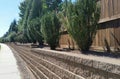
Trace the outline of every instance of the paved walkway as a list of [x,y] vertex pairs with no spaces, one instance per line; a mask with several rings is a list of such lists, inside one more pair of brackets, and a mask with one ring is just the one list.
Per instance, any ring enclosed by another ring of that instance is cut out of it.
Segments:
[[17,62],[16,64],[16,59],[15,59],[13,54],[9,47],[8,46],[4,44],[0,44],[1,45],[0,54],[0,79],[21,79],[19,70],[18,69]]

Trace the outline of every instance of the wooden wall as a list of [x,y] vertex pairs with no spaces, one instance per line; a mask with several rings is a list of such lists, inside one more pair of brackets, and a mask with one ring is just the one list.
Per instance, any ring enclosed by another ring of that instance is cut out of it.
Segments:
[[120,19],[118,20],[119,19],[116,20],[103,23],[100,24],[99,30],[98,30],[95,38],[93,44],[93,46],[98,46],[102,47],[105,46],[105,39],[106,39],[108,43],[111,47],[115,47],[119,45],[118,44],[115,38],[117,38],[117,39],[120,43]]
[[[112,47],[116,48],[118,45],[118,44],[115,39],[112,35],[113,34],[118,40],[120,43],[120,18],[119,20],[120,16],[120,0],[100,0],[101,6],[101,17],[99,23],[100,26],[98,30],[92,46],[93,47],[104,47],[105,45],[105,39],[107,40],[108,44]],[[67,32],[63,32],[61,35],[60,40],[60,46],[64,48],[72,47],[76,46],[75,42],[74,42],[70,36],[69,36]]]
[[[117,39],[120,43],[120,18],[119,20],[109,21],[110,22],[101,23],[98,31],[97,31],[95,39],[94,39],[92,47],[101,47],[101,48],[105,47],[105,39],[106,39],[110,47],[114,47],[115,48],[119,46],[116,40],[115,38],[116,38],[117,38]],[[60,38],[60,42],[59,42],[61,47],[63,48],[67,48],[72,47],[70,48],[77,47],[75,43],[72,38],[71,38],[67,32],[63,33],[62,33]],[[114,35],[115,37],[114,39]]]
[[101,10],[101,16],[100,23],[108,21],[113,20],[120,18],[120,0],[100,0]]

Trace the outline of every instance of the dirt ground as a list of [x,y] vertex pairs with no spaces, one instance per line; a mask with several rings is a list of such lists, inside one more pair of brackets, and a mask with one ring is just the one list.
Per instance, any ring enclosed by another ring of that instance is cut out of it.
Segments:
[[[54,72],[54,74],[46,72],[44,70],[47,70],[45,69],[44,68],[43,66],[43,69],[39,62],[39,58],[40,58],[38,54],[36,56],[36,53],[34,53],[30,50],[32,49],[35,50],[39,50],[41,49],[49,51],[53,51],[47,46],[46,46],[43,48],[37,48],[39,47],[31,48],[30,45],[31,44],[16,44],[18,45],[12,44],[8,44],[13,51],[14,54],[17,60],[17,62],[19,66],[19,68],[21,72],[22,79],[46,79],[47,77],[45,78],[43,78],[43,76],[45,77],[44,74],[48,76],[49,77],[47,78],[52,77],[50,76],[55,74]],[[77,56],[82,58],[94,60],[98,61],[103,62],[114,64],[120,65],[120,56],[118,55],[114,55],[107,53],[108,54],[104,53],[97,52],[91,51],[90,50],[88,54],[88,52],[82,53],[81,52],[77,50],[73,50],[63,49],[57,48],[58,53],[62,53],[67,54],[74,56]],[[55,78],[53,79],[57,79],[56,77],[57,77],[56,75]],[[33,69],[33,72],[30,70]],[[45,73],[42,73],[43,71]],[[41,70],[42,72],[40,72]]]

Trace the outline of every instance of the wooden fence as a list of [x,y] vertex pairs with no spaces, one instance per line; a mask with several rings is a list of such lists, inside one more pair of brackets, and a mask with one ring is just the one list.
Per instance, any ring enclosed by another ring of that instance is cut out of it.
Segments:
[[[119,45],[118,41],[119,43],[120,41],[120,0],[99,0],[101,4],[101,18],[99,22],[100,27],[99,28],[96,35],[95,39],[94,39],[92,47],[101,47],[101,48],[105,47],[106,43],[105,42],[105,38],[107,42],[110,47],[117,48]],[[75,46],[76,48],[76,45],[72,38],[69,35],[66,31],[65,31],[61,33],[60,42],[59,42],[61,47],[66,48],[72,47],[71,48]]]

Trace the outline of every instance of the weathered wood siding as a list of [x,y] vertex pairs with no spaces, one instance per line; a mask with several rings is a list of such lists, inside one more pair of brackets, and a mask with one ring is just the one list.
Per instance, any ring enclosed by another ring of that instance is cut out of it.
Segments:
[[[119,42],[120,42],[120,0],[100,0],[101,6],[101,15],[100,20],[99,22],[100,26],[98,30],[92,46],[95,47],[103,47],[105,46],[105,42],[104,40],[106,39],[108,43],[111,47],[115,47],[114,48],[118,46],[118,44],[115,39],[112,35],[112,34],[116,37]],[[70,47],[76,46],[75,43],[67,33],[68,32],[65,32],[61,34],[60,42],[60,46],[63,47],[68,47],[72,46]]]
[[117,40],[116,42],[116,37],[117,39],[120,43],[120,20],[113,20],[115,21],[104,22],[106,23],[101,23],[100,26],[99,30],[97,32],[95,39],[94,38],[93,46],[101,46],[101,47],[105,46],[105,39],[106,39],[109,45],[109,46],[113,47],[117,47],[118,45]]
[[100,23],[112,20],[119,19],[120,17],[120,0],[100,0],[101,8],[101,16]]

